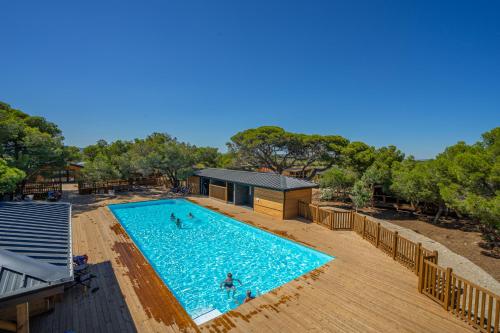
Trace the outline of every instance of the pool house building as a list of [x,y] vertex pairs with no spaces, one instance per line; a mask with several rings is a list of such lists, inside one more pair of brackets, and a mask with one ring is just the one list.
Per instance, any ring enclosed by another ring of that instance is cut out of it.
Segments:
[[215,168],[208,168],[196,171],[194,175],[189,178],[188,183],[191,189],[191,193],[207,196],[213,198],[237,205],[250,207],[255,211],[261,213],[280,219],[290,219],[296,217],[298,213],[298,201],[310,203],[312,199],[312,189],[318,186],[316,184],[305,180],[289,177],[274,173],[270,173],[246,171]]

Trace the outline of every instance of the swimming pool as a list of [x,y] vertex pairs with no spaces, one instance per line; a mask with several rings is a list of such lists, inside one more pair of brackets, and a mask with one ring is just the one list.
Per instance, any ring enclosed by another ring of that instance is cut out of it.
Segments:
[[[162,279],[167,285],[190,316],[200,324],[200,318],[208,316],[207,320],[237,307],[245,299],[245,290],[250,290],[257,295],[266,293],[332,260],[333,257],[277,236],[182,199],[170,199],[136,203],[109,205],[110,209]],[[225,279],[227,272],[232,272],[234,278],[241,280],[242,284],[236,283],[237,291],[234,298],[225,291],[220,288],[220,283]],[[171,213],[182,220],[181,229],[170,219]],[[195,215],[191,219],[189,213]]]

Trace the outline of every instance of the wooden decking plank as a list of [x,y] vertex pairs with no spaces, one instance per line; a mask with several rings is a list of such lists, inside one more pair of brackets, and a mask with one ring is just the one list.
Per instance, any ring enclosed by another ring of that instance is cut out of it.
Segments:
[[[371,332],[474,332],[471,327],[447,313],[438,305],[428,298],[419,294],[416,289],[416,276],[354,233],[349,231],[333,232],[322,226],[295,221],[279,221],[251,211],[205,198],[191,198],[199,203],[229,214],[242,221],[300,242],[337,257],[328,267],[285,284],[276,291],[262,296],[199,327],[205,332],[350,332],[354,331]],[[40,328],[39,332],[73,329],[77,332],[173,332],[198,331],[196,327],[186,326],[191,320],[167,288],[156,275],[149,276],[153,271],[130,239],[116,227],[116,220],[104,205],[126,201],[144,200],[151,197],[138,195],[106,199],[91,206],[84,202],[73,217],[73,254],[89,253],[92,263],[97,264],[97,282],[102,290],[83,298],[76,289],[67,293],[62,304],[57,304],[54,312],[35,320],[33,327]],[[135,273],[130,269],[148,272],[145,276]],[[96,319],[104,325],[97,327],[91,323]],[[89,200],[90,196],[82,196],[72,200]],[[90,318],[83,318],[81,313],[90,314]],[[147,307],[144,302],[143,296],[148,296]],[[171,318],[164,322],[160,318]]]

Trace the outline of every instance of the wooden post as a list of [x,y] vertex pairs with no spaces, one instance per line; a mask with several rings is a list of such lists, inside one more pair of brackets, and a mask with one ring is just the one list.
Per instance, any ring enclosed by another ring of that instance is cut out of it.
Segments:
[[[419,266],[418,264],[419,269],[418,274],[419,278],[418,279],[418,290],[421,294],[422,293],[424,281],[425,276],[424,275],[424,256],[420,254],[419,257]],[[420,246],[420,243],[419,244]]]
[[17,333],[29,333],[29,306],[28,302],[24,302],[26,303],[19,304],[16,306],[17,312]]
[[447,312],[448,310],[448,309],[450,301],[451,285],[451,277],[452,269],[448,267],[446,270],[445,282],[444,291],[444,300],[443,307]]
[[419,242],[417,245],[416,253],[415,258],[415,273],[418,277],[419,273],[420,257],[421,257],[422,253],[422,244]]
[[350,213],[350,230],[354,230],[354,211],[351,210]]
[[317,224],[319,221],[319,205],[316,205],[316,214],[315,219]]
[[380,221],[378,224],[377,222],[376,238],[376,243],[375,245],[378,249],[379,245],[380,231]]
[[397,253],[398,239],[398,232],[396,231],[394,232],[393,245],[393,259],[396,260]]
[[435,249],[433,252],[433,256],[435,257],[435,264],[438,265],[438,253]]
[[330,211],[329,214],[329,220],[330,220],[329,222],[331,231],[332,230],[334,230],[334,212]]
[[363,240],[365,238],[365,234],[366,220],[366,216],[364,216],[363,221],[362,236]]

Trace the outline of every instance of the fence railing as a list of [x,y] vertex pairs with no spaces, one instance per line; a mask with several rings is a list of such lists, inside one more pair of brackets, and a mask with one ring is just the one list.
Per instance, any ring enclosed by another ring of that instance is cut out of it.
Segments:
[[440,304],[444,309],[452,313],[459,318],[464,320],[481,332],[492,333],[499,333],[500,309],[500,297],[489,291],[453,273],[452,269],[438,266],[438,252],[424,248],[421,243],[416,243],[383,226],[378,222],[373,221],[368,217],[352,211],[325,209],[313,204],[306,203],[299,201],[298,210],[299,216],[333,230],[352,230],[400,263],[418,275],[418,291]]
[[15,194],[23,196],[28,195],[33,195],[33,198],[37,200],[42,200],[47,199],[49,192],[62,192],[62,182],[33,182],[31,183],[19,184],[16,189]]
[[500,329],[500,296],[497,295],[455,274],[451,268],[444,268],[439,266],[426,258],[422,258],[422,268],[419,274],[419,291],[435,301],[448,311],[460,319],[464,320],[475,328],[482,332],[491,333],[498,333]]
[[124,180],[115,180],[95,182],[78,181],[78,188],[79,194],[93,194],[102,193],[106,192],[110,190],[119,191],[123,191],[130,190],[131,187],[136,186],[150,186],[165,185],[166,183],[164,178],[160,177],[151,177],[147,178],[132,178]]

